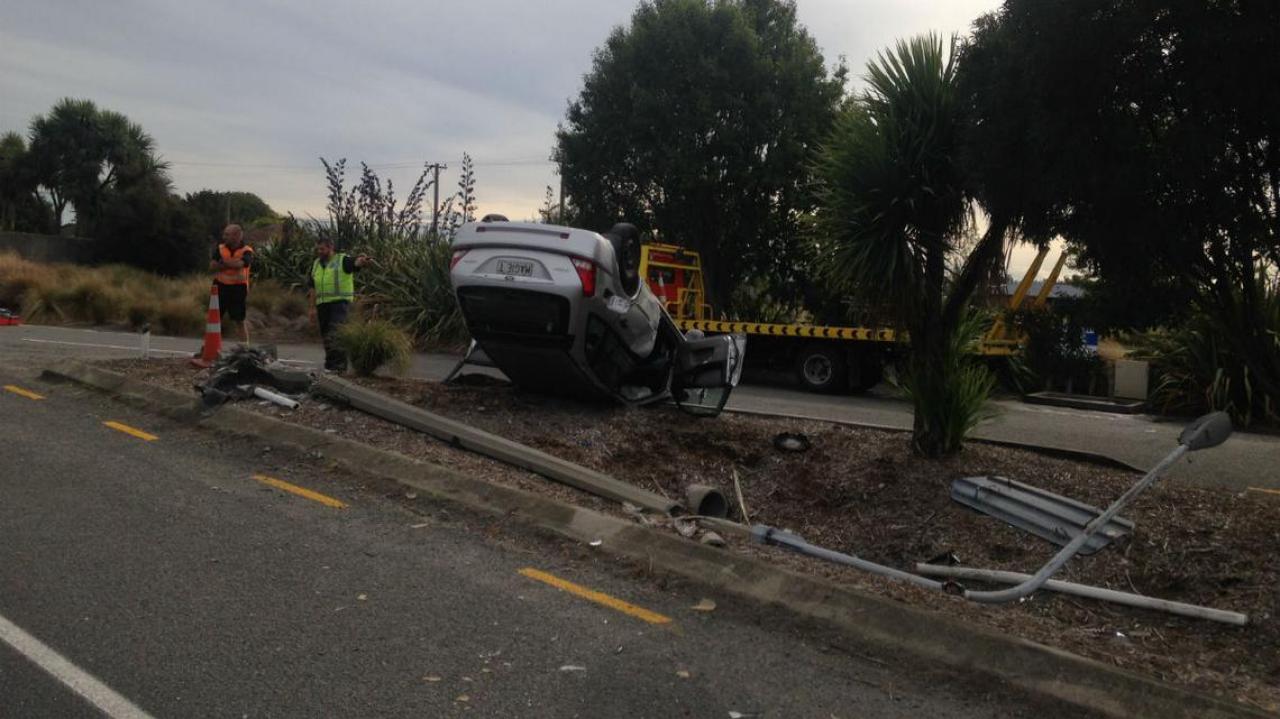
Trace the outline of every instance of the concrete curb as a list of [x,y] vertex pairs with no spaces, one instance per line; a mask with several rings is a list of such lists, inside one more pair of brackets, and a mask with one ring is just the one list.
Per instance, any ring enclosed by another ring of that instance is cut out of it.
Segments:
[[436,500],[456,503],[473,510],[514,517],[525,523],[577,541],[603,540],[600,549],[745,598],[783,607],[799,615],[833,624],[845,633],[890,653],[904,653],[953,668],[999,679],[1024,690],[1113,717],[1152,716],[1198,718],[1265,717],[1271,714],[1163,683],[1054,648],[970,626],[949,617],[780,568],[763,561],[712,548],[610,516],[520,490],[466,477],[449,469],[227,405],[211,414],[201,413],[193,397],[68,359],[43,371],[46,378],[69,381],[110,394],[127,404],[202,427],[285,445],[304,452],[320,454],[351,469],[400,483]]
[[[966,441],[1033,451],[1058,457],[1097,464],[1144,474],[1150,468],[1142,468],[1111,456],[1079,449],[1007,440],[970,436]],[[859,422],[848,420],[787,413],[779,413],[760,410],[725,408],[723,412],[752,416],[822,423],[900,433],[909,433],[911,429],[890,425]]]

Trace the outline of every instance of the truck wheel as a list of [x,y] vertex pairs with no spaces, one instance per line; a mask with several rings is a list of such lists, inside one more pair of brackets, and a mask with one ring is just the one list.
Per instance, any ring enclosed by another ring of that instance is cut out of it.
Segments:
[[797,358],[796,370],[802,387],[809,391],[824,393],[839,393],[845,390],[848,377],[848,369],[843,349],[837,347],[821,345],[812,345],[802,349]]
[[883,378],[883,363],[880,357],[870,354],[864,354],[854,358],[854,366],[849,376],[850,392],[857,394],[865,393],[880,382]]

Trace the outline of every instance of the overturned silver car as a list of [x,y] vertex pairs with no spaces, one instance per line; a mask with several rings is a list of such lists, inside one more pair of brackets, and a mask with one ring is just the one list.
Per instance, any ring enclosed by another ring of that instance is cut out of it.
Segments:
[[452,244],[451,279],[463,315],[477,347],[517,385],[538,392],[589,398],[606,398],[632,405],[672,398],[685,410],[702,414],[718,414],[741,375],[745,338],[681,333],[639,274],[640,236],[635,227],[621,222],[605,234],[568,227],[497,220],[469,223],[460,228]]

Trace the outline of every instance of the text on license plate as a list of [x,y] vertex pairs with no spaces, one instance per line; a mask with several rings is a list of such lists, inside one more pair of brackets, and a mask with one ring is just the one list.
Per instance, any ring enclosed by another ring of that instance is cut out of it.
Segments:
[[531,262],[508,260],[497,260],[497,270],[499,274],[513,276],[531,276],[533,273],[533,263]]

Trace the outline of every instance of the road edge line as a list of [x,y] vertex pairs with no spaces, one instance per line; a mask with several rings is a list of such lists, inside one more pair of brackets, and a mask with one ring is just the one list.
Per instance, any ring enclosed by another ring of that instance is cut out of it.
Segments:
[[151,715],[141,709],[128,699],[86,671],[80,668],[56,650],[0,614],[0,643],[8,646],[66,688],[111,719],[152,719]]
[[487,513],[508,517],[559,536],[581,542],[601,541],[599,549],[727,592],[838,627],[845,634],[889,652],[900,652],[963,672],[997,678],[1028,693],[1121,719],[1147,715],[1193,718],[1273,717],[1259,709],[1169,684],[1060,649],[963,623],[939,612],[903,604],[889,598],[776,566],[763,560],[712,548],[622,519],[525,491],[465,476],[453,470],[225,404],[213,413],[201,412],[196,398],[73,360],[64,360],[44,370],[45,378],[71,381],[109,394],[133,406],[218,431],[285,445],[300,452],[323,455],[353,472],[377,477],[416,489],[420,495]]

